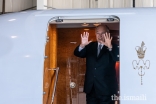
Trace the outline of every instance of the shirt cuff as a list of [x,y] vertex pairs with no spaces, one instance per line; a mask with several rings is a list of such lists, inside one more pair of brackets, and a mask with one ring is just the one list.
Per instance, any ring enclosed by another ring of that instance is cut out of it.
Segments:
[[83,48],[79,46],[79,53]]
[[112,51],[112,48],[108,48],[109,51]]
[[113,45],[112,48],[108,48],[109,51],[112,51]]

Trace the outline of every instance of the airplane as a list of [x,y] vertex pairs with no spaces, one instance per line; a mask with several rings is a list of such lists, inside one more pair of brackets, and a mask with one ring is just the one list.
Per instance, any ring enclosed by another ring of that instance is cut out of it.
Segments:
[[[155,37],[156,33],[156,8],[119,8],[107,9],[101,8],[103,9],[69,9],[37,10],[25,11],[0,15],[0,85],[1,83],[0,92],[1,96],[0,100],[0,104],[60,104],[57,99],[61,96],[57,87],[64,89],[61,85],[67,85],[69,90],[74,91],[74,88],[79,85],[71,79],[71,73],[60,74],[61,66],[58,66],[59,60],[61,60],[61,54],[65,54],[69,51],[72,52],[73,48],[80,43],[80,38],[77,34],[89,31],[93,33],[89,33],[94,35],[94,29],[97,25],[102,24],[107,25],[112,31],[114,42],[119,45],[120,53],[118,56],[120,60],[117,64],[118,71],[119,91],[118,100],[115,104],[152,104],[156,103],[155,97],[156,95],[155,91],[156,83],[155,77],[156,59],[156,46],[155,48],[156,41]],[[85,62],[84,59],[73,58],[72,54],[66,59],[67,63],[67,67],[66,70],[70,72],[73,63],[80,61]],[[65,30],[69,32],[69,29],[74,30],[72,39],[68,45],[60,42],[59,39],[66,40],[70,37],[63,35]],[[58,84],[59,75],[64,75],[63,80],[67,74],[68,76],[69,82]],[[64,104],[81,104],[77,102],[82,100],[78,98],[74,103],[74,99],[68,98]],[[63,97],[68,92],[61,92]],[[57,47],[64,47],[62,50]],[[92,35],[91,36],[94,41],[94,36]],[[61,33],[60,37],[57,36]],[[79,65],[83,63],[80,62]],[[115,95],[113,95],[114,99]]]

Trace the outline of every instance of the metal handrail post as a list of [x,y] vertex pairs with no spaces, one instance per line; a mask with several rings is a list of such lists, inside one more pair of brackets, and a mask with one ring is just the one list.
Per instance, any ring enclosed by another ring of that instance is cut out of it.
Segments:
[[51,104],[53,104],[55,94],[56,90],[56,85],[58,77],[59,67],[58,67],[54,69],[52,69],[56,71],[56,77],[54,78],[56,78],[54,83],[54,87],[53,91]]

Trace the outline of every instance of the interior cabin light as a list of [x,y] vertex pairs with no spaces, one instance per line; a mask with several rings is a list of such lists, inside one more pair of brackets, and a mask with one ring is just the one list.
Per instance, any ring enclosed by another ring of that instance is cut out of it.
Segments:
[[89,24],[85,23],[83,23],[82,26],[89,26]]
[[83,29],[86,31],[91,30],[89,29]]
[[102,24],[100,23],[94,23],[93,25],[97,27],[98,26]]

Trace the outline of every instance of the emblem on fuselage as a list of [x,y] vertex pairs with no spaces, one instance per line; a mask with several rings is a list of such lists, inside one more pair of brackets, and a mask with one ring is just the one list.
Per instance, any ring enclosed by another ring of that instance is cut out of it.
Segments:
[[147,49],[144,42],[143,43],[142,41],[141,46],[136,46],[135,49],[137,53],[137,55],[139,59],[138,61],[136,60],[134,60],[132,61],[133,69],[138,70],[138,74],[141,78],[141,85],[143,85],[143,76],[145,76],[145,70],[150,68],[150,61],[148,60],[145,61],[144,59],[145,55]]

